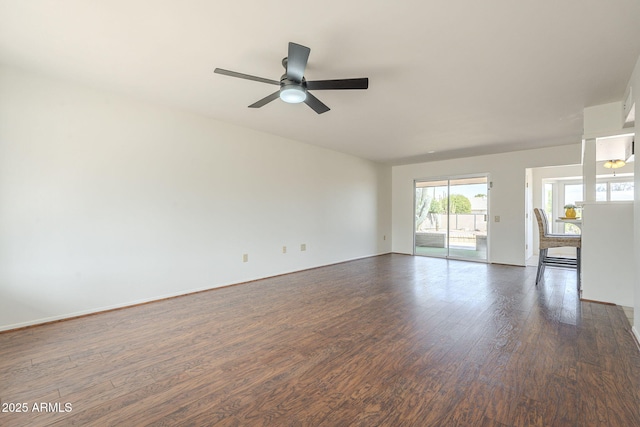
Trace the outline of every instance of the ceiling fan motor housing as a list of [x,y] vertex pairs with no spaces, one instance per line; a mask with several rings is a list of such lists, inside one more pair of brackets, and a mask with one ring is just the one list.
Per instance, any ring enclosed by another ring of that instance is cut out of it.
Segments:
[[306,84],[303,78],[303,82],[297,82],[288,78],[286,75],[283,75],[280,82],[280,98],[284,101],[288,103],[300,103],[305,101],[307,95]]

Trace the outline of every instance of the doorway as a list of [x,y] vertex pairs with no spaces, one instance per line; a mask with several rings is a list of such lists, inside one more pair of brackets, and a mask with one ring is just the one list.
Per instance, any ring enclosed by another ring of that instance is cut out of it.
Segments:
[[488,208],[489,204],[488,175],[480,176],[449,177],[441,179],[415,181],[415,195],[414,254],[418,255],[487,262],[488,258]]

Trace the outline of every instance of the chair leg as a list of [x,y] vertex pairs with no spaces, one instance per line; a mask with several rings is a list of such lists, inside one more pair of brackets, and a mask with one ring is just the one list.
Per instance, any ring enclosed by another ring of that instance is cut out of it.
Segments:
[[539,253],[539,259],[537,273],[535,284],[537,286],[544,273],[544,259],[546,258],[547,254],[547,249],[541,249]]

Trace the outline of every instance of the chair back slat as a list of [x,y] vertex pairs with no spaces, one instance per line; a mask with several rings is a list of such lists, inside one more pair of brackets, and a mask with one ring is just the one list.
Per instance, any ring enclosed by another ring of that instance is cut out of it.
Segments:
[[546,236],[548,228],[548,225],[546,215],[541,209],[535,208],[534,209],[534,213],[536,217],[537,222],[539,231],[539,236],[541,240]]
[[548,218],[545,211],[544,210],[540,210],[540,213],[542,218],[543,228],[545,236],[548,235],[550,230],[549,225]]

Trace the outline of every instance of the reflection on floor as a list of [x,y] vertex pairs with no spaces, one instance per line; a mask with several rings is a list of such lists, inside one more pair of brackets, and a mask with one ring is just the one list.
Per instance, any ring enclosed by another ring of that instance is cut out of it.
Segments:
[[[631,326],[633,326],[634,322],[634,311],[633,307],[628,307],[622,306],[622,308]],[[538,261],[538,257],[539,256],[535,255],[526,260],[526,265],[529,266],[537,267]]]
[[[482,250],[476,250],[463,248],[452,247],[448,248],[450,257],[455,258],[486,261],[487,259],[487,254],[486,249]],[[425,247],[417,246],[415,249],[415,254],[422,256],[445,257],[447,256],[447,248]]]

